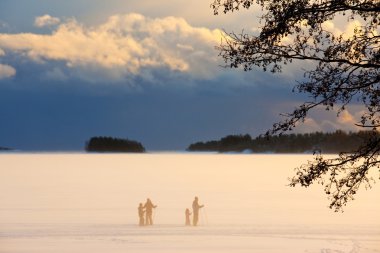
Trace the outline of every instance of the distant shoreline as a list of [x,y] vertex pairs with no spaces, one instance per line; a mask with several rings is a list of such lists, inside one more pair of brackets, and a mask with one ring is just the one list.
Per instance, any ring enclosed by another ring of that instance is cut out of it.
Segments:
[[[303,155],[307,156],[314,155],[311,153],[269,153],[271,152],[263,153],[254,153],[234,152],[230,152],[198,151],[171,151],[170,150],[164,151],[147,151],[143,153],[114,152],[88,152],[80,150],[74,151],[27,151],[19,150],[1,151],[0,149],[0,155],[45,155],[43,154],[50,155],[87,155],[91,156],[104,155],[104,156],[111,155],[126,155],[124,156],[133,155],[142,155],[140,156],[147,155],[171,155],[169,154],[176,155],[224,155],[229,156],[240,155],[244,156],[271,155],[280,156],[285,155],[289,156],[294,155]],[[337,155],[340,153],[325,153],[325,155]]]
[[190,146],[186,149],[191,152],[205,152],[234,153],[240,153],[263,154],[267,153],[272,154],[311,154],[315,153],[328,154],[338,154],[342,152],[352,152],[365,143],[368,139],[373,138],[374,133],[370,131],[349,132],[349,133],[339,130],[338,130],[332,133],[328,133],[318,132],[302,134],[287,134],[272,136],[259,136],[253,139],[249,134],[241,135],[229,135],[218,140],[213,140],[204,142],[200,141],[189,145]]
[[0,152],[7,151],[13,151],[13,149],[5,147],[0,147]]

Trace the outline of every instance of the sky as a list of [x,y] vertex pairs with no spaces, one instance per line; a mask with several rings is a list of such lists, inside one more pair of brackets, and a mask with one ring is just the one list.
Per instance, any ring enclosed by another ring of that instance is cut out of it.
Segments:
[[[284,69],[283,73],[274,75],[257,69],[248,72],[224,68],[215,46],[219,45],[225,31],[242,31],[255,32],[258,28],[259,9],[243,10],[233,14],[214,16],[210,5],[212,0],[161,0],[157,1],[139,0],[35,0],[0,0],[0,146],[29,151],[66,151],[83,150],[86,141],[93,136],[110,136],[140,141],[148,150],[185,150],[192,142],[218,139],[230,134],[249,134],[256,136],[263,133],[281,118],[279,114],[289,112],[308,97],[292,92],[292,88],[302,77],[302,71],[308,68],[307,63],[297,63]],[[360,114],[360,108],[353,106],[337,119],[335,114],[318,109],[307,118],[304,124],[297,128],[295,132],[332,131],[342,129],[348,131],[355,130],[353,123]]]

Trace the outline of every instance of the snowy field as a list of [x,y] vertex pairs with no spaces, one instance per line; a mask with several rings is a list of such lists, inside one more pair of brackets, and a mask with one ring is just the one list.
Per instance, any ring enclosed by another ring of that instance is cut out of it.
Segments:
[[[321,186],[316,185],[308,189],[292,188],[287,187],[287,178],[293,174],[293,168],[311,158],[307,155],[250,155],[184,154],[167,153],[128,155],[122,154],[106,155],[84,154],[7,154],[0,154],[0,253],[50,253],[177,252],[207,252],[314,253],[380,253],[380,188],[378,183],[368,192],[364,189],[359,192],[355,201],[350,203],[343,213],[335,213],[328,208],[328,202]],[[155,226],[150,227],[138,227],[137,205],[148,197],[158,206],[154,215]],[[205,204],[205,208],[200,212],[200,227],[185,227],[185,209],[190,207],[195,195],[201,204]]]

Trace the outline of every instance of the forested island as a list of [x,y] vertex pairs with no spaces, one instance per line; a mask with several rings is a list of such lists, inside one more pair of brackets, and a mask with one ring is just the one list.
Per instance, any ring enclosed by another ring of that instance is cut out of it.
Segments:
[[338,129],[336,132],[330,133],[324,133],[320,132],[300,134],[286,134],[278,136],[272,136],[266,137],[260,136],[253,139],[250,135],[230,135],[218,140],[203,142],[198,142],[190,145],[187,149],[189,151],[203,151],[226,152],[242,152],[247,150],[254,153],[310,153],[315,151],[319,151],[323,153],[330,153],[349,152],[355,150],[373,135],[373,133],[368,131],[352,132],[347,133]]
[[116,138],[110,137],[106,137],[100,136],[102,137],[93,137],[88,141],[86,143],[85,150],[88,152],[122,152],[141,153],[145,152],[145,149],[141,143],[139,142],[127,139]]

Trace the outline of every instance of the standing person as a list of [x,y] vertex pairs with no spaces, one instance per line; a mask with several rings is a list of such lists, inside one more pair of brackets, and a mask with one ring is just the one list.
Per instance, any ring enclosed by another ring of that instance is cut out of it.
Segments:
[[185,215],[186,219],[185,224],[187,226],[191,226],[190,219],[191,214],[192,214],[188,208],[185,210]]
[[153,220],[152,216],[153,212],[153,208],[156,208],[157,206],[153,204],[151,200],[148,197],[147,200],[144,206],[143,206],[145,209],[146,217],[145,221],[145,225],[153,225]]
[[205,206],[203,205],[199,205],[198,201],[198,197],[195,197],[195,198],[192,204],[193,212],[193,226],[197,226],[199,218],[199,209]]
[[139,222],[139,226],[143,226],[145,225],[144,218],[144,212],[145,214],[144,208],[142,203],[140,203],[138,207]]

